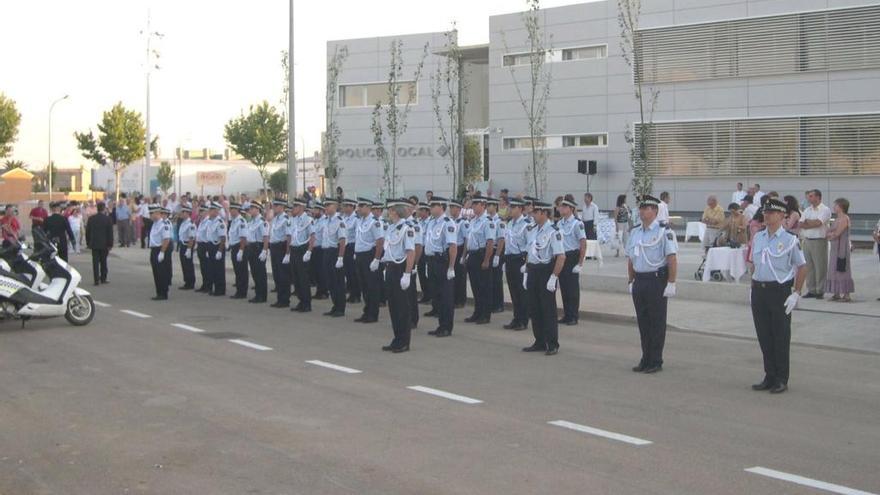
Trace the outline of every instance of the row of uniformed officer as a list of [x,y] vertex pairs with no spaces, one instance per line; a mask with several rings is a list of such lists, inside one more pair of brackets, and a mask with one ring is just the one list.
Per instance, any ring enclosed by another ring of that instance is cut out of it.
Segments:
[[171,212],[158,205],[153,204],[148,207],[152,222],[149,234],[150,262],[155,286],[156,296],[152,300],[167,300],[172,277],[171,256],[173,252],[172,233],[172,226],[167,216]]
[[563,217],[555,223],[562,237],[563,249],[565,253],[565,263],[562,271],[559,275],[559,283],[563,306],[563,316],[558,322],[569,325],[577,325],[579,317],[580,287],[579,281],[586,252],[586,236],[584,223],[575,214],[577,206],[572,200],[564,199],[557,208]]
[[[249,282],[249,277],[248,260],[246,259],[247,243],[247,222],[241,214],[242,205],[234,202],[229,206],[230,213],[229,226],[227,235],[229,251],[235,279],[234,281],[235,293],[230,297],[233,299],[246,299]],[[221,264],[219,268],[225,272],[224,268]]]
[[195,288],[195,273],[193,259],[193,253],[196,248],[196,227],[192,221],[191,214],[192,210],[191,206],[185,204],[181,206],[180,215],[181,222],[178,229],[179,251],[179,258],[184,284],[178,288],[181,290],[191,290]]
[[410,206],[407,200],[394,200],[387,203],[390,223],[387,228],[383,245],[384,284],[388,301],[388,306],[394,337],[389,345],[382,347],[383,350],[398,353],[409,351],[412,326],[410,311],[411,307],[410,292],[415,251],[415,230],[407,221]]
[[375,205],[371,200],[359,197],[357,201],[356,217],[353,223],[354,239],[353,248],[354,252],[355,272],[358,280],[356,286],[362,291],[363,309],[362,315],[354,321],[365,323],[373,323],[378,321],[380,300],[380,286],[383,282],[381,278],[380,261],[383,255],[385,232],[382,221],[374,216],[372,210]]
[[486,324],[490,323],[491,307],[490,280],[491,276],[490,269],[493,255],[496,236],[496,225],[486,212],[486,204],[487,198],[480,196],[475,196],[472,200],[475,217],[469,221],[466,228],[465,247],[466,253],[461,261],[466,267],[471,286],[471,290],[474,300],[474,313],[464,321],[479,324]]
[[528,326],[528,317],[527,302],[521,269],[525,266],[528,246],[528,227],[533,223],[531,217],[524,214],[525,202],[517,199],[512,199],[509,203],[511,217],[507,224],[505,231],[504,260],[505,273],[513,311],[513,318],[511,322],[504,325],[504,329],[517,330],[525,330]]
[[429,202],[431,216],[424,226],[424,254],[426,258],[426,264],[433,309],[440,322],[437,328],[427,334],[439,337],[448,337],[453,333],[454,303],[453,299],[456,255],[458,250],[457,241],[457,230],[456,223],[446,215],[448,199],[435,196]]
[[258,201],[254,200],[249,203],[248,207],[249,219],[246,225],[246,252],[245,256],[254,282],[255,296],[247,301],[253,303],[265,303],[267,299],[267,275],[265,263],[269,254],[269,227],[262,215],[264,206]]

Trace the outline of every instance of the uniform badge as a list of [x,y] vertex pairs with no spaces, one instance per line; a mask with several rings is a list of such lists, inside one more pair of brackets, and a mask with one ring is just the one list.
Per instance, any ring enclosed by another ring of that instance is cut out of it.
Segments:
[[346,226],[344,222],[340,222],[340,228],[344,228],[342,229],[346,228]]
[[499,226],[499,228],[503,229],[505,228],[505,224],[504,223],[500,223]]
[[414,228],[415,232],[419,232],[419,226],[414,226]]
[[408,230],[407,232],[407,236],[410,237],[414,237],[414,231],[412,230]]
[[585,230],[585,227],[583,223],[579,223],[579,227],[581,231]]
[[489,224],[489,228],[495,228],[493,223],[489,223],[488,226]]
[[562,240],[562,236],[561,233],[557,232],[556,234],[556,238],[559,242],[560,241]]
[[667,239],[671,241],[674,240],[674,236],[672,232],[668,232],[666,235]]
[[454,233],[455,230],[454,227],[451,226],[447,228],[448,232],[450,233]]
[[776,250],[781,252],[784,248],[784,246],[782,242],[779,242]]
[[380,222],[376,221],[375,223],[375,227],[378,227],[376,228],[380,227]]

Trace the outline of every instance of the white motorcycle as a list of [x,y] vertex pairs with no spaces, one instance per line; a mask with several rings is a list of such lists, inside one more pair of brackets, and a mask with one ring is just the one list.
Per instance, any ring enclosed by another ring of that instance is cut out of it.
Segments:
[[[37,230],[35,234],[36,240],[40,246],[29,259],[38,263],[48,278],[48,284],[22,274],[11,271],[0,265],[0,319],[19,319],[23,322],[33,318],[49,318],[63,315],[70,324],[77,326],[87,325],[93,318],[95,313],[95,305],[89,292],[79,287],[81,276],[78,271],[57,256],[57,249],[41,231]],[[7,246],[0,248],[0,252],[12,248]]]

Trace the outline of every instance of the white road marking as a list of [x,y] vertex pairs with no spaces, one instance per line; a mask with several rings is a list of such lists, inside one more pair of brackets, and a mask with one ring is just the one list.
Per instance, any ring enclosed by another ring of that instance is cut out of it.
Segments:
[[103,307],[110,307],[112,306],[108,303],[103,302],[95,300],[93,300],[93,301],[96,306]]
[[809,487],[843,495],[877,495],[873,493],[850,488],[843,486],[812,479],[796,475],[761,467],[752,467],[744,470],[748,472]]
[[196,333],[203,333],[206,331],[192,326],[180,323],[172,323],[171,326],[172,326]]
[[238,339],[229,339],[228,341],[239,345],[261,351],[268,351],[273,350],[272,348],[258,344],[249,341]]
[[410,386],[406,388],[413,390],[440,397],[469,404],[478,404],[483,402],[483,401],[464,396],[451,393],[440,390],[422,386]]
[[119,311],[136,317],[143,318],[151,318],[151,316],[146,314],[130,310],[126,310],[124,309]]
[[635,445],[640,446],[652,444],[652,442],[647,440],[599,429],[562,420],[549,421],[548,424],[602,437]]
[[326,362],[319,360],[307,360],[306,363],[330,369],[350,374],[355,374],[362,373],[362,371],[355,369]]

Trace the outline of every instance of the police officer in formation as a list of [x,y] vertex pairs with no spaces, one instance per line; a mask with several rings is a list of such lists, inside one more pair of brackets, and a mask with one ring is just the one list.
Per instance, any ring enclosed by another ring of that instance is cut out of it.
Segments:
[[314,250],[312,258],[313,262],[310,265],[310,275],[316,289],[313,299],[319,300],[327,299],[329,294],[324,259],[323,236],[328,219],[325,213],[325,208],[323,203],[317,200],[312,202],[312,215],[314,220],[313,229],[315,233],[315,246],[318,248]]
[[265,303],[267,299],[267,275],[265,263],[269,253],[269,227],[262,215],[263,211],[263,204],[255,200],[249,202],[248,207],[249,218],[246,227],[246,257],[250,272],[254,282],[255,296],[247,301],[250,303]]
[[372,212],[373,202],[366,198],[358,197],[357,202],[357,218],[354,222],[354,258],[358,281],[357,285],[362,291],[364,307],[362,315],[354,320],[363,323],[373,323],[378,321],[380,297],[379,288],[383,281],[381,280],[380,263],[383,254],[385,231],[382,222],[373,216]]
[[556,355],[559,349],[556,292],[558,284],[558,278],[563,268],[565,261],[562,239],[562,235],[550,219],[553,208],[552,204],[536,201],[533,205],[534,224],[528,226],[527,265],[520,270],[524,271],[523,284],[526,290],[527,304],[535,340],[532,345],[523,349],[524,352],[543,352],[547,355]]
[[[414,243],[414,266],[417,272],[420,265],[426,267],[424,256],[424,232],[422,219],[420,215],[427,212],[430,209],[428,203],[419,203],[416,197],[411,197],[406,205],[408,215],[406,221],[413,231]],[[412,328],[417,328],[419,320],[419,310],[418,305],[419,301],[416,290],[416,284],[412,283],[408,290],[408,294],[410,305],[410,319]],[[422,299],[426,302],[430,302],[430,293],[428,289],[427,272],[425,272],[426,279],[423,288],[423,295]],[[414,211],[418,208],[418,212]]]
[[270,227],[269,238],[269,243],[273,280],[278,300],[270,306],[276,308],[288,308],[290,304],[290,285],[288,264],[290,263],[289,244],[290,221],[285,209],[287,202],[282,200],[276,200],[272,202],[274,216]]
[[467,229],[465,245],[466,254],[463,260],[466,266],[474,300],[474,313],[464,321],[479,324],[488,324],[490,320],[491,309],[490,282],[491,273],[490,271],[496,235],[496,225],[489,217],[486,211],[486,198],[481,196],[475,196],[472,200],[475,218],[470,221]]
[[[419,286],[421,289],[421,297],[417,302],[421,304],[429,303],[431,301],[432,293],[428,276],[427,265],[427,260],[424,254],[424,249],[422,244],[418,242],[416,250],[416,263]],[[417,196],[412,196],[408,199],[411,205],[417,206],[417,210],[413,212],[410,221],[412,226],[416,226],[420,229],[416,231],[416,239],[420,237],[419,232],[424,233],[426,224],[430,215],[430,206],[428,203],[419,201]],[[416,313],[414,321],[418,321],[418,316]]]
[[751,258],[754,269],[750,299],[753,318],[760,347],[763,355],[764,379],[751,387],[755,390],[778,394],[787,391],[789,376],[789,360],[791,333],[791,314],[797,305],[807,272],[805,259],[797,236],[786,231],[782,226],[787,210],[786,203],[774,198],[768,198],[762,207],[766,228],[754,235]]
[[[230,211],[230,216],[228,232],[227,236],[228,240],[230,257],[234,273],[235,280],[234,284],[235,292],[230,298],[235,299],[247,299],[247,294],[249,282],[248,263],[246,256],[248,241],[248,233],[247,222],[241,214],[242,205],[232,202],[229,207]],[[225,272],[224,267],[221,263],[219,270]]]
[[325,278],[332,303],[332,308],[323,316],[340,317],[345,315],[346,302],[344,274],[344,260],[347,230],[344,220],[337,211],[338,205],[338,200],[334,198],[325,198],[324,203],[326,222],[324,223],[322,239],[323,258]]
[[167,300],[169,287],[171,283],[171,256],[173,252],[172,235],[172,227],[170,221],[162,217],[163,207],[154,204],[148,207],[152,222],[149,234],[150,262],[156,291],[156,295],[152,300]]
[[356,273],[356,264],[354,259],[356,235],[355,230],[358,217],[356,210],[358,204],[355,200],[346,198],[342,200],[342,218],[346,226],[346,243],[344,261],[344,269],[346,293],[348,294],[347,303],[361,303],[361,292]]
[[426,257],[429,283],[432,291],[431,298],[433,309],[440,322],[436,329],[427,333],[438,337],[450,337],[453,329],[454,307],[453,295],[454,289],[455,265],[457,249],[457,230],[455,222],[446,215],[448,199],[437,196],[433,196],[429,202],[431,217],[425,224],[424,238],[424,253]]
[[[384,281],[384,275],[385,263],[380,260],[379,267],[377,271],[380,282],[379,287],[379,307],[385,307],[387,303],[387,299]],[[384,204],[380,202],[373,202],[371,209],[372,214],[374,219],[378,220],[381,224],[383,231],[387,233],[388,223],[383,215],[383,211],[385,210]]]
[[468,220],[461,214],[462,206],[461,202],[456,200],[449,200],[449,212],[456,225],[456,245],[457,245],[455,262],[454,301],[455,308],[463,308],[466,302],[467,296],[467,272],[462,260],[465,253],[464,243],[468,224]]
[[503,296],[503,264],[502,262],[504,250],[506,226],[505,222],[498,213],[499,200],[496,198],[487,198],[487,213],[494,224],[496,228],[494,248],[490,279],[490,307],[492,313],[498,313],[503,312],[504,297]]
[[525,289],[523,285],[523,274],[521,270],[525,266],[528,244],[528,228],[532,223],[531,217],[523,214],[525,203],[517,199],[513,199],[509,201],[511,217],[507,224],[505,231],[504,264],[508,290],[513,310],[513,318],[511,322],[504,325],[504,329],[517,330],[525,330],[528,326],[529,317]]
[[383,351],[389,351],[393,353],[402,353],[410,350],[410,339],[412,327],[410,313],[411,304],[409,298],[414,263],[415,241],[415,231],[406,221],[410,214],[409,209],[409,203],[405,200],[394,200],[388,202],[388,214],[390,222],[386,232],[382,259],[385,265],[385,276],[384,283],[388,300],[388,306],[394,337],[390,344],[382,348]]
[[677,258],[678,246],[674,232],[667,224],[657,219],[660,200],[650,195],[643,195],[639,201],[639,216],[642,223],[632,229],[626,249],[628,260],[629,289],[632,295],[641,339],[642,356],[637,366],[633,368],[633,372],[656,373],[662,369],[663,361],[663,350],[665,342],[668,298],[676,294]]
[[290,239],[291,273],[295,294],[299,302],[290,311],[304,313],[312,311],[311,303],[312,299],[309,266],[315,247],[314,218],[306,211],[307,205],[305,201],[297,199],[292,202],[291,209],[292,217],[290,221]]
[[558,208],[562,218],[555,224],[562,235],[563,248],[565,253],[565,264],[562,271],[559,275],[559,283],[563,306],[563,316],[558,322],[567,325],[577,325],[579,317],[580,287],[579,281],[586,252],[586,235],[584,223],[575,214],[577,207],[572,198],[564,198]]
[[209,214],[210,224],[207,231],[207,255],[209,266],[210,281],[213,290],[209,295],[216,296],[223,296],[226,292],[225,269],[225,255],[227,244],[227,228],[226,223],[220,215],[221,204],[213,201],[209,209]]
[[178,288],[181,290],[191,290],[195,288],[195,273],[193,259],[193,252],[195,248],[195,243],[196,227],[193,223],[191,217],[192,208],[188,205],[182,205],[180,212],[180,223],[178,229],[179,251],[179,258],[184,284]]
[[212,292],[211,282],[209,272],[209,266],[207,258],[207,232],[211,223],[208,217],[208,205],[200,205],[199,210],[200,217],[195,236],[196,250],[197,257],[199,261],[199,267],[202,283],[197,292],[208,293]]

